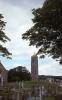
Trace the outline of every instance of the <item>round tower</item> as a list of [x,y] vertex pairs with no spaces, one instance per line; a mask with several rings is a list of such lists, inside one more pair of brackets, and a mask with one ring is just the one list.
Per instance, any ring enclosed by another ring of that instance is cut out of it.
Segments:
[[32,57],[31,55],[31,76],[33,80],[38,79],[38,57],[35,53]]

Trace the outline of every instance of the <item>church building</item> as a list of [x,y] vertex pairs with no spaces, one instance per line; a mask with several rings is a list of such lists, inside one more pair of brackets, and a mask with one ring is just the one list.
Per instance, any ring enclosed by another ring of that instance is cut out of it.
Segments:
[[7,71],[4,67],[0,61],[0,87],[2,87],[6,85],[7,83]]

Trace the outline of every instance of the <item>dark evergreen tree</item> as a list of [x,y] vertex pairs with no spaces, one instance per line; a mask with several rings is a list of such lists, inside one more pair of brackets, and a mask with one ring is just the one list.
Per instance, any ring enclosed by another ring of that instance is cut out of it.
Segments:
[[45,1],[42,7],[37,9],[33,9],[32,12],[32,13],[34,16],[34,18],[32,20],[34,24],[27,32],[22,35],[22,39],[25,39],[30,41],[30,44],[28,45],[34,45],[39,48],[38,53],[38,55],[39,53],[41,57],[45,57],[45,55],[53,56],[51,57],[54,58],[60,61],[60,64],[62,64],[62,0],[45,0]]

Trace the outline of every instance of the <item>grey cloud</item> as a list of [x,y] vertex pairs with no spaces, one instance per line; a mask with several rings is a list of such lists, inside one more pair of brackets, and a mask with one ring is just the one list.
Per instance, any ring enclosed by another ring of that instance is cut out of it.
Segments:
[[40,6],[38,5],[42,5],[44,1],[45,0],[0,0],[1,2],[11,4],[12,5],[21,7],[21,6],[25,8],[31,8],[29,9],[35,8]]

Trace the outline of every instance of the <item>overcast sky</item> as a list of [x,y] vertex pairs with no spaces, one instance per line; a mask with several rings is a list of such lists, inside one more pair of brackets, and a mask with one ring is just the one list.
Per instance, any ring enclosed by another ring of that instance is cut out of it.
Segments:
[[[36,54],[37,49],[34,47],[33,46],[29,47],[28,45],[29,45],[28,41],[22,40],[22,33],[26,32],[26,30],[28,30],[33,24],[31,20],[33,17],[32,13],[32,9],[35,8],[41,7],[44,1],[45,0],[0,0],[0,13],[2,13],[4,17],[4,19],[7,23],[6,26],[5,31],[9,37],[10,37],[11,41],[6,43],[5,46],[7,46],[7,48],[8,48],[11,53],[12,51],[12,60],[8,60],[2,57],[0,57],[1,62],[2,62],[6,69],[10,69],[15,67],[19,65],[23,66],[27,66],[26,67],[30,72],[31,70],[31,57],[34,53],[35,52]],[[39,74],[52,75],[62,75],[62,64],[60,67],[57,61],[56,63],[56,61],[51,59],[51,58],[46,57],[46,58],[41,60],[40,58],[39,61]]]

